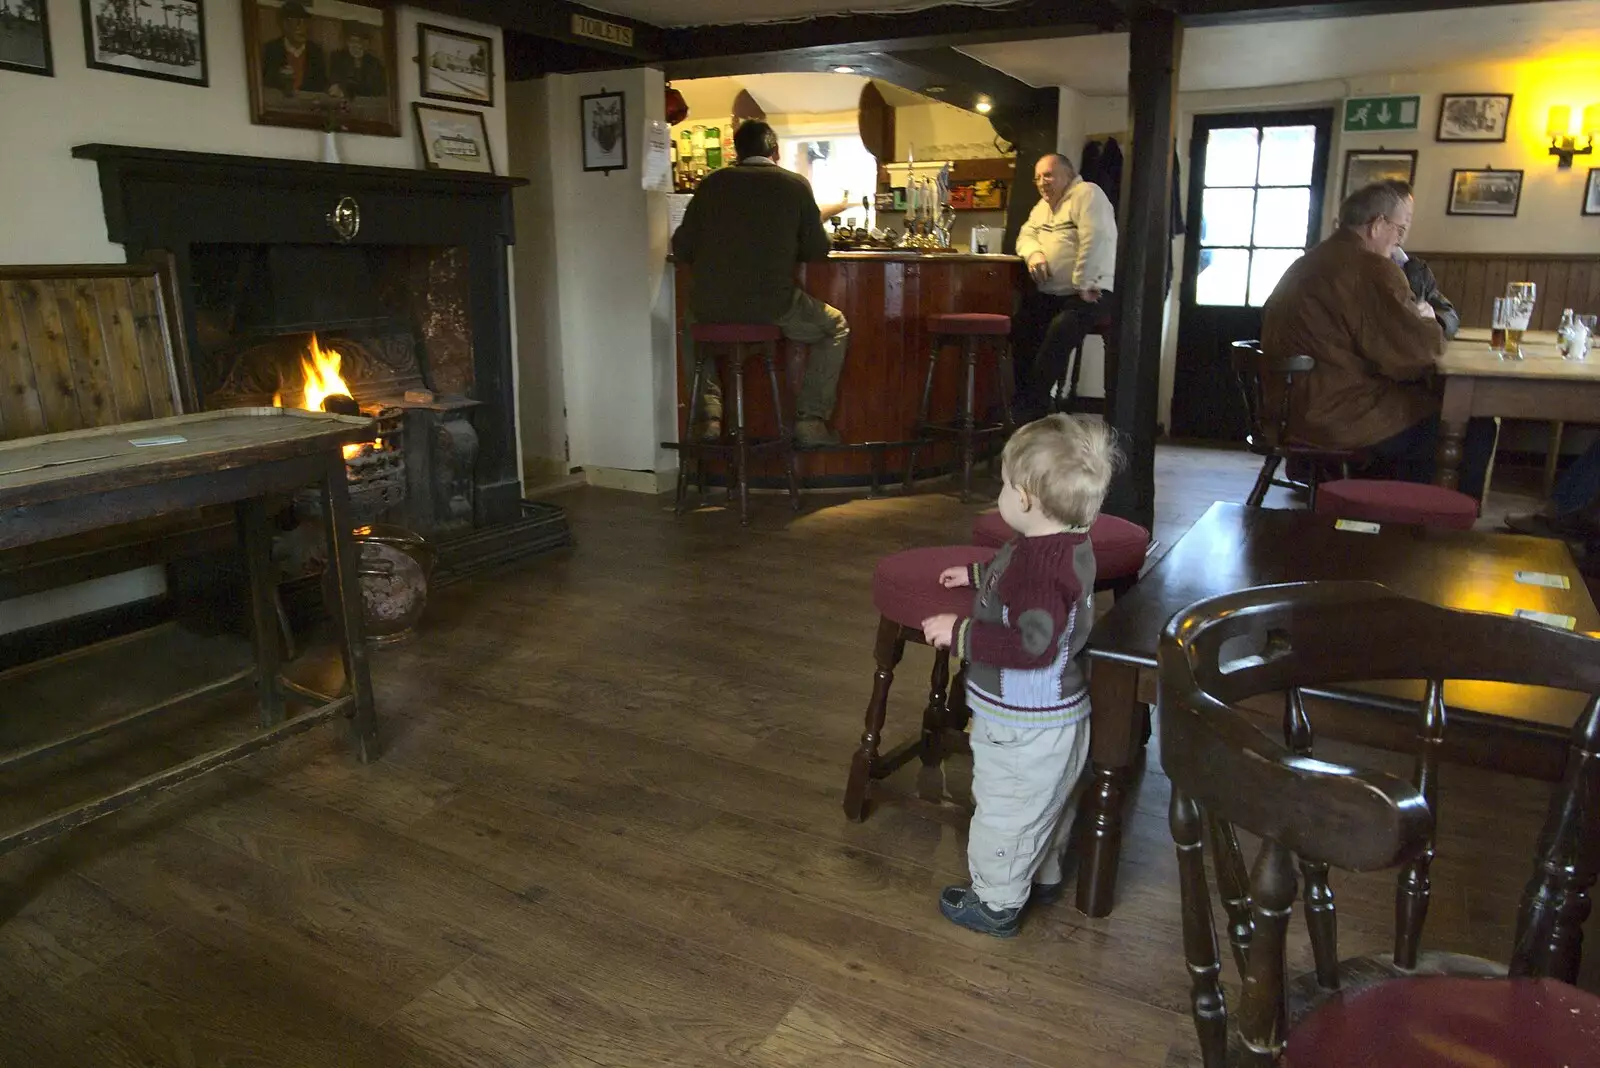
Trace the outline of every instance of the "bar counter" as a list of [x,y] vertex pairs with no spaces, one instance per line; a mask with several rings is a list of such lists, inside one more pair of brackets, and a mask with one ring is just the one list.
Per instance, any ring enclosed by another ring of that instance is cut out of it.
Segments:
[[[827,261],[800,265],[796,276],[802,289],[845,313],[851,332],[832,425],[842,434],[842,447],[800,451],[798,463],[802,487],[870,485],[878,476],[892,483],[904,477],[907,450],[899,444],[910,439],[926,375],[932,339],[924,324],[929,315],[952,312],[1011,314],[1022,263],[1014,256],[993,254],[844,251],[832,253]],[[959,351],[947,347],[936,378],[931,413],[934,421],[952,421],[962,383]],[[753,437],[772,437],[776,429],[766,377],[751,368],[746,381],[747,426]],[[687,381],[683,361],[683,313],[688,295],[689,267],[676,265],[679,354],[678,362],[679,433],[682,438],[688,413]],[[786,413],[793,418],[793,403],[804,371],[807,346],[786,341],[781,347]],[[958,461],[958,446],[944,441],[918,450],[918,470],[930,474],[951,469]],[[976,412],[980,421],[996,400],[991,359],[979,357]],[[752,461],[751,484],[781,485],[781,462],[769,455]],[[725,425],[731,430],[732,402],[725,407]]]

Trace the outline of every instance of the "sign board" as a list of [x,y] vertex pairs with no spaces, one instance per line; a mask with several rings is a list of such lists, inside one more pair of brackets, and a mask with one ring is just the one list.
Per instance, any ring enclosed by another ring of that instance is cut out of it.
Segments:
[[575,13],[571,17],[571,31],[574,36],[583,37],[629,48],[634,46],[634,31],[632,27],[614,23]]
[[1413,130],[1418,128],[1420,111],[1420,95],[1347,98],[1344,105],[1343,132],[1371,132]]

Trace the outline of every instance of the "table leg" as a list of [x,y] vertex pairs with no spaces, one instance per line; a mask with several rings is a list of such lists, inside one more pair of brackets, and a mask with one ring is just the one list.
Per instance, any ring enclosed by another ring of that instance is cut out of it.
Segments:
[[1141,747],[1143,719],[1135,696],[1139,670],[1135,665],[1100,659],[1092,664],[1090,684],[1092,780],[1085,792],[1083,830],[1079,843],[1079,869],[1076,894],[1076,908],[1090,917],[1104,917],[1112,911],[1121,844],[1124,804],[1134,765]]
[[368,762],[376,756],[376,718],[364,632],[357,568],[359,560],[352,538],[346,469],[341,455],[336,452],[331,458],[322,485],[323,514],[328,553],[327,565],[333,572],[339,603],[327,607],[338,629],[347,681],[354,704],[352,731],[361,762]]
[[1440,428],[1436,456],[1435,484],[1455,490],[1459,484],[1459,468],[1462,456],[1462,445],[1470,415],[1473,379],[1462,375],[1453,375],[1446,378],[1440,421]]
[[275,571],[272,565],[265,507],[260,497],[238,502],[235,506],[235,516],[246,567],[256,668],[256,683],[261,727],[270,727],[284,721],[285,704],[279,678],[281,665]]

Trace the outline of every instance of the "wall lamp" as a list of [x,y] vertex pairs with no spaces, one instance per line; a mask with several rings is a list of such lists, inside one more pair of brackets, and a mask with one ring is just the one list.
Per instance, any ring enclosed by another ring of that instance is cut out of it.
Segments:
[[1551,142],[1549,154],[1559,157],[1558,169],[1572,168],[1574,156],[1592,154],[1595,137],[1600,134],[1600,104],[1592,104],[1583,109],[1582,129],[1577,135],[1572,132],[1572,107],[1565,105],[1551,106],[1547,124],[1547,134]]

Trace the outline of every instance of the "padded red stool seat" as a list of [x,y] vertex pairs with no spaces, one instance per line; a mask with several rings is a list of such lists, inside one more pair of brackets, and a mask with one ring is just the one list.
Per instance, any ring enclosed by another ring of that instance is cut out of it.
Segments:
[[922,621],[932,616],[948,613],[968,615],[973,607],[974,591],[970,588],[946,589],[937,582],[937,575],[951,566],[964,566],[989,560],[993,557],[995,549],[976,546],[938,546],[903,551],[880,559],[873,575],[873,603],[882,616],[905,627],[916,628],[920,633]]
[[1320,484],[1313,509],[1317,514],[1382,523],[1393,522],[1470,530],[1478,516],[1478,501],[1464,493],[1429,484],[1387,480],[1361,479],[1343,479]]
[[780,328],[770,324],[714,323],[696,323],[690,326],[690,333],[693,340],[700,343],[755,344],[780,341],[783,337]]
[[[1137,579],[1150,547],[1149,532],[1139,525],[1118,517],[1102,514],[1096,519],[1089,532],[1096,562],[1096,589],[1109,589],[1119,596]],[[971,536],[974,545],[997,548],[1014,536],[996,509],[979,514],[973,521]]]
[[930,332],[954,335],[1010,336],[1011,328],[1011,319],[1008,315],[981,313],[948,313],[929,316],[926,323]]
[[1538,1065],[1571,1066],[1594,1063],[1600,1049],[1600,998],[1554,979],[1494,979],[1436,976],[1392,979],[1353,994],[1342,994],[1324,1003],[1290,1030],[1279,1064],[1284,1068],[1479,1068],[1486,1065]]

